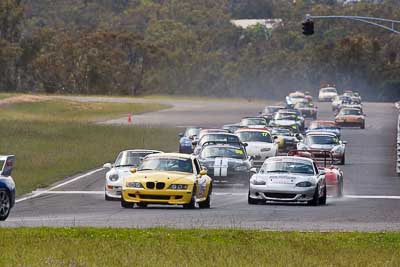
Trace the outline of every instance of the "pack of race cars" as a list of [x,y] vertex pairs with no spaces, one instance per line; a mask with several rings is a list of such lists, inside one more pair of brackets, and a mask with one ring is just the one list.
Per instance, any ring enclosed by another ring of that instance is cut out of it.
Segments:
[[114,164],[105,164],[104,167],[110,169],[106,175],[105,200],[120,199],[122,208],[145,207],[149,204],[159,204],[182,205],[186,208],[209,208],[213,184],[244,184],[248,189],[248,204],[256,204],[267,201],[288,202],[302,202],[311,205],[324,205],[328,195],[339,197],[343,196],[343,171],[336,165],[344,165],[346,161],[346,141],[341,140],[341,126],[355,126],[365,129],[365,114],[363,113],[361,97],[358,93],[348,90],[339,96],[335,87],[329,86],[321,89],[318,97],[319,101],[331,101],[335,117],[334,121],[317,120],[318,110],[310,93],[298,91],[290,93],[282,104],[265,107],[257,116],[243,118],[237,123],[224,125],[220,128],[187,127],[185,131],[179,135],[179,153],[165,153],[153,150],[128,150],[120,153]]

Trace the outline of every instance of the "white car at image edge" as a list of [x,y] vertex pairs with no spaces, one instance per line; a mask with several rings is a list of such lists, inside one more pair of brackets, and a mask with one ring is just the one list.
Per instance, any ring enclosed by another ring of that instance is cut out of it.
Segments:
[[145,157],[148,155],[153,154],[163,153],[163,152],[155,150],[135,149],[133,150],[127,150],[120,152],[116,159],[114,164],[106,163],[103,167],[110,170],[106,173],[105,194],[105,200],[119,200],[121,197],[122,184],[124,179],[125,178],[131,175],[131,168],[137,168]]

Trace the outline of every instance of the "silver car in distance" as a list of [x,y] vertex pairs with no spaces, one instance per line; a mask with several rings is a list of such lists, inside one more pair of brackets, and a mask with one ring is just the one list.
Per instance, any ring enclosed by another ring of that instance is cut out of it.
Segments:
[[250,180],[248,199],[248,204],[256,204],[267,201],[286,202],[304,202],[310,205],[316,206],[322,204],[326,204],[327,191],[325,178],[323,170],[319,170],[316,164],[312,159],[293,156],[280,156],[267,159],[257,174],[254,174]]

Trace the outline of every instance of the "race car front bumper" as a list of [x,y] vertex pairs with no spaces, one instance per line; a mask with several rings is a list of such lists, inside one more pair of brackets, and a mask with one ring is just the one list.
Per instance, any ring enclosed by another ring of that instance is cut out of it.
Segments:
[[110,198],[119,199],[121,198],[121,193],[122,187],[119,185],[106,185],[105,192],[106,196]]
[[190,203],[192,197],[192,193],[193,187],[191,186],[186,190],[169,190],[171,189],[163,190],[159,190],[137,189],[123,189],[122,194],[123,199],[125,202],[136,203],[160,204],[177,205],[184,205]]
[[255,185],[250,184],[249,197],[255,199],[266,201],[287,202],[306,202],[312,200],[315,193],[316,186],[304,188],[297,188],[290,190],[284,190],[276,188],[270,188],[264,185],[263,186]]

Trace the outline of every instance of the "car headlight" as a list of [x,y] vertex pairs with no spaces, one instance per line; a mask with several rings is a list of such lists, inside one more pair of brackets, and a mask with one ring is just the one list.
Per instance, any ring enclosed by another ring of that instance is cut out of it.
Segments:
[[188,185],[186,184],[171,184],[168,189],[175,190],[186,190],[188,189]]
[[119,178],[118,174],[114,173],[116,174],[112,174],[109,176],[109,180],[112,181],[117,181]]
[[239,167],[235,167],[235,171],[247,171],[248,170],[247,166],[237,166]]
[[252,179],[250,181],[251,184],[256,185],[266,185],[266,181],[262,180]]
[[262,147],[261,152],[266,152],[271,151],[271,148],[263,148]]
[[343,153],[343,148],[340,146],[334,148],[330,151],[333,153],[339,154]]
[[308,181],[302,181],[304,182],[300,182],[296,184],[296,187],[310,187],[314,185],[310,182]]
[[127,188],[144,188],[142,184],[139,182],[127,182],[126,185]]

